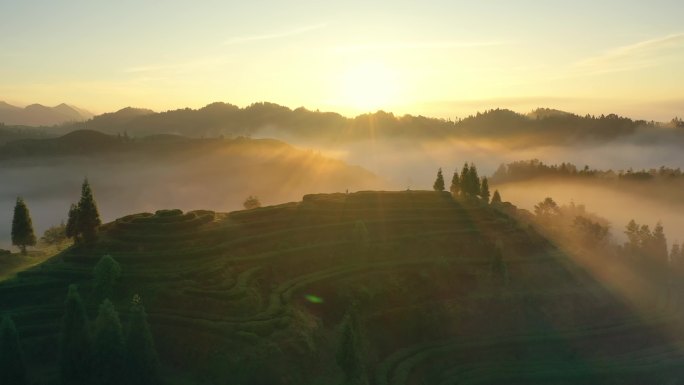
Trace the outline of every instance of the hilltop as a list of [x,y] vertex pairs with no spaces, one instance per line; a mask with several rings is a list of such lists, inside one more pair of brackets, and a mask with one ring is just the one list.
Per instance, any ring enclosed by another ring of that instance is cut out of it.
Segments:
[[115,288],[114,303],[125,321],[131,297],[137,293],[143,298],[168,383],[341,384],[344,375],[335,359],[343,316],[353,307],[358,314],[364,362],[370,384],[590,384],[606,383],[635,384],[654,383],[654,375],[672,378],[681,377],[684,358],[679,339],[668,332],[680,321],[673,309],[653,303],[648,312],[636,313],[626,300],[594,278],[583,265],[527,226],[500,210],[479,203],[456,200],[450,194],[428,191],[368,192],[306,195],[302,201],[249,210],[230,212],[164,210],[125,216],[103,226],[99,241],[92,248],[72,247],[44,264],[19,274],[15,279],[0,284],[0,312],[8,312],[16,320],[37,384],[53,384],[56,377],[56,348],[66,286],[77,282],[93,319],[97,307],[92,298],[92,266],[106,253],[121,263],[123,274]]
[[7,125],[32,126],[52,126],[67,123],[82,121],[92,118],[93,114],[82,109],[62,103],[54,107],[49,107],[38,104],[32,104],[23,108],[14,106],[0,100],[0,123]]

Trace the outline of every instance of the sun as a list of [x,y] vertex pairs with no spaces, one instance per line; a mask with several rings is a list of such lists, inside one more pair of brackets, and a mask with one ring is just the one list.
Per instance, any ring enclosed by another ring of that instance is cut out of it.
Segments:
[[399,100],[400,80],[397,71],[386,65],[380,62],[368,61],[354,64],[341,73],[338,86],[340,103],[347,107],[366,112],[384,109],[396,104]]

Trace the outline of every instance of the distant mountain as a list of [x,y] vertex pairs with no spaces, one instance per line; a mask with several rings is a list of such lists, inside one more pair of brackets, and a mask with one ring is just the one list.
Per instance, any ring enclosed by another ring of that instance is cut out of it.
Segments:
[[0,102],[0,123],[7,125],[36,126],[50,126],[67,123],[83,121],[92,118],[94,115],[86,111],[63,103],[54,107],[49,107],[38,104],[32,104],[23,108],[17,107],[4,102]]
[[127,134],[134,137],[162,134],[172,134],[190,137],[251,136],[276,138],[288,141],[297,140],[321,144],[327,142],[337,143],[363,140],[398,139],[429,141],[451,139],[483,139],[500,142],[512,146],[528,146],[593,141],[608,141],[633,134],[642,129],[652,132],[661,127],[658,123],[633,120],[613,114],[597,116],[582,116],[554,109],[540,108],[528,114],[522,114],[506,109],[492,109],[455,121],[411,115],[396,116],[388,112],[380,111],[349,118],[333,112],[312,111],[302,107],[293,110],[273,103],[256,103],[244,108],[224,103],[214,103],[197,110],[188,108],[156,113],[152,111],[128,108],[114,113],[97,116],[90,120],[60,127],[63,132],[79,129],[92,129],[111,134]]

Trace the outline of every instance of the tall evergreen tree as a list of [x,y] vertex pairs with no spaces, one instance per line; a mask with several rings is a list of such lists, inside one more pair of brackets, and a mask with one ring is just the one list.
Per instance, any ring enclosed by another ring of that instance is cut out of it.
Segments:
[[116,282],[119,278],[121,274],[121,268],[118,262],[109,255],[105,255],[99,260],[94,269],[94,279],[93,286],[95,298],[99,301],[106,299],[111,299],[113,292],[113,288]]
[[466,162],[463,167],[461,172],[460,179],[461,194],[464,196],[471,194],[470,189],[470,182],[469,171],[470,169],[468,163]]
[[366,376],[363,354],[362,342],[358,320],[355,310],[351,310],[343,319],[341,330],[341,336],[337,352],[336,359],[338,364],[343,370],[345,374],[345,385],[364,385],[368,383]]
[[502,202],[502,200],[498,190],[495,190],[491,200],[491,204],[494,205],[501,204]]
[[468,174],[470,181],[470,188],[471,192],[470,192],[472,196],[479,196],[480,194],[480,178],[479,178],[476,166],[472,163],[471,164],[470,169]]
[[436,191],[444,191],[445,189],[445,184],[441,168],[438,169],[437,177],[433,185],[433,189]]
[[86,243],[90,243],[94,242],[97,236],[97,229],[101,224],[98,210],[92,192],[91,188],[87,179],[85,179],[82,186],[81,198],[78,204],[78,216],[77,225],[78,233],[82,234],[83,239]]
[[95,329],[92,374],[92,379],[91,384],[106,385],[119,385],[124,383],[125,375],[124,371],[125,367],[125,348],[123,334],[119,316],[111,301],[106,298],[100,306],[95,325]]
[[15,324],[9,316],[4,316],[0,324],[0,384],[7,385],[25,385],[29,383],[28,381],[26,364]]
[[62,323],[62,329],[60,337],[60,352],[59,356],[61,381],[63,385],[88,385],[89,383],[91,357],[92,355],[92,338],[87,315],[83,303],[76,286],[72,284],[69,287],[67,297],[65,303],[65,312]]
[[65,230],[67,238],[73,238],[75,242],[80,242],[78,222],[79,212],[78,205],[72,204],[69,211],[68,215],[68,219]]
[[660,221],[655,226],[653,233],[652,238],[652,256],[656,262],[662,265],[666,265],[668,260],[668,254],[667,241],[664,233],[664,229]]
[[450,191],[452,195],[456,196],[459,194],[461,189],[460,184],[460,177],[458,173],[458,170],[455,170],[451,182]]
[[138,385],[152,385],[159,384],[160,380],[159,371],[159,361],[153,339],[147,319],[145,310],[139,296],[135,295],[133,300],[133,304],[131,309],[129,325],[126,340],[126,349],[128,376],[128,380],[127,384]]
[[480,188],[480,195],[483,200],[485,203],[489,203],[490,197],[490,193],[488,184],[488,180],[485,176],[484,178],[483,176]]
[[27,254],[26,246],[34,246],[36,243],[36,236],[35,236],[29,211],[24,201],[21,197],[18,197],[15,205],[13,218],[11,235],[12,239],[12,244],[19,247],[23,255]]

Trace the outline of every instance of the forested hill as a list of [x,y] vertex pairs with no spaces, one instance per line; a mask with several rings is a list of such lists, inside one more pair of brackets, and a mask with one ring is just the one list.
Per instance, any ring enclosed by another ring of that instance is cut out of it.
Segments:
[[667,126],[684,138],[684,124],[677,118],[665,126],[652,122],[636,121],[613,114],[598,116],[582,116],[549,109],[539,109],[526,115],[503,109],[494,109],[454,121],[413,115],[398,116],[384,111],[348,118],[333,112],[310,111],[304,108],[291,109],[273,103],[256,103],[244,108],[224,103],[213,103],[203,108],[195,110],[189,108],[157,113],[148,110],[127,108],[114,113],[103,114],[85,122],[79,122],[59,127],[60,133],[80,129],[90,129],[112,134],[127,134],[136,137],[158,134],[176,134],[192,137],[245,136],[262,136],[322,141],[351,141],[375,138],[399,138],[429,140],[439,140],[449,138],[477,138],[506,142],[512,145],[557,144],[587,141],[606,141],[630,135],[641,129],[660,131]]

